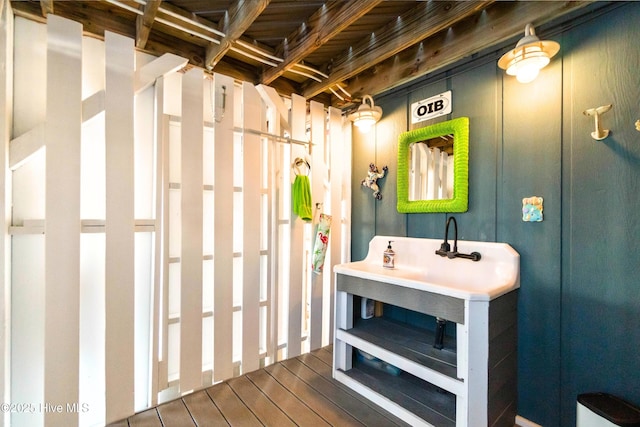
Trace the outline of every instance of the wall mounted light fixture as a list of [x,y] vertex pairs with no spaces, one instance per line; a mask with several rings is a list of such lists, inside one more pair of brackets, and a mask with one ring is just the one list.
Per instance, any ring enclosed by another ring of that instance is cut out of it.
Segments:
[[539,70],[546,66],[550,61],[551,57],[558,53],[560,46],[557,42],[547,40],[541,41],[535,34],[534,28],[531,24],[526,24],[524,37],[519,40],[515,48],[503,55],[498,62],[498,66],[506,71],[507,75],[515,75],[518,81],[522,83],[527,83],[532,81],[537,77]]
[[[373,99],[370,95],[364,95],[360,107],[353,113],[352,113],[347,117],[363,132],[368,132],[371,127],[382,117],[382,108],[375,106]],[[368,100],[370,105],[365,102]]]

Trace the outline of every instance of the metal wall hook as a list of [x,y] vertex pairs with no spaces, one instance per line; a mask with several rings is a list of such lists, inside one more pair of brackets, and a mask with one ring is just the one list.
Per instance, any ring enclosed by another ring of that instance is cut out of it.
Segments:
[[599,120],[599,116],[604,113],[608,111],[612,108],[612,104],[602,106],[585,110],[583,113],[585,115],[594,117],[595,125],[595,130],[591,134],[592,138],[596,140],[603,140],[609,136],[610,130],[606,129],[601,129]]

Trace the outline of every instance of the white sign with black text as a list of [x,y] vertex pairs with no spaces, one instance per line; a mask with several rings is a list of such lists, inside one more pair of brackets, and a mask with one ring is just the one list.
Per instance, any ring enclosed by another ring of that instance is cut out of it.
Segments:
[[451,113],[452,109],[452,102],[451,91],[449,91],[436,95],[427,99],[416,102],[411,105],[412,118],[411,123],[413,124]]

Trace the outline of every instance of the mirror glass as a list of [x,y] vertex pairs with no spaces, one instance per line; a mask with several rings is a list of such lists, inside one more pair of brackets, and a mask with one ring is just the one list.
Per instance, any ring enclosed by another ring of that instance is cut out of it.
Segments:
[[398,195],[397,210],[402,213],[444,212],[465,212],[468,208],[468,152],[469,120],[466,116],[406,132],[400,135],[398,147],[398,172],[397,191]]

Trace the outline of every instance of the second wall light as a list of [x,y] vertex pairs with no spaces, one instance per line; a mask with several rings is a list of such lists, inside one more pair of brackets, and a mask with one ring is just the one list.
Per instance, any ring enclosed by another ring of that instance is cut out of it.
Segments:
[[[349,115],[348,118],[363,132],[368,132],[373,125],[382,117],[382,111],[381,107],[375,106],[373,99],[370,95],[363,95],[362,103],[357,110]],[[369,101],[369,105],[365,102]]]
[[506,71],[507,75],[515,75],[518,81],[522,83],[527,83],[532,81],[537,77],[539,70],[546,66],[550,61],[551,57],[558,53],[560,46],[557,42],[548,40],[541,41],[535,34],[534,28],[531,24],[526,24],[524,37],[519,40],[515,48],[503,55],[498,62],[498,66]]

